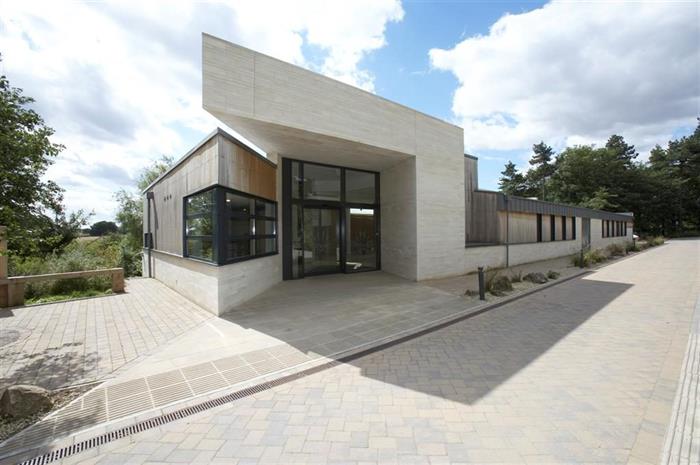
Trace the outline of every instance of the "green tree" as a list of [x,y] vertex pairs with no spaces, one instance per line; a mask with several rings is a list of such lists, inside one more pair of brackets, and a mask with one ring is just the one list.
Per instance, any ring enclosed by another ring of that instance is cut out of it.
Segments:
[[511,160],[505,166],[505,170],[501,172],[501,177],[499,181],[499,189],[503,192],[509,195],[523,196],[527,194],[527,188],[525,176],[519,172],[516,166]]
[[123,189],[114,194],[118,205],[116,217],[120,232],[125,235],[131,248],[136,249],[140,249],[142,245],[143,223],[143,200],[141,194],[149,185],[169,168],[174,161],[172,157],[164,155],[140,172],[136,186],[139,192]]
[[538,196],[543,200],[547,200],[547,185],[556,168],[555,164],[553,160],[555,153],[553,149],[542,141],[540,143],[533,145],[533,154],[528,163],[533,167],[526,175],[526,181],[528,186],[527,193],[530,196]]
[[606,143],[605,148],[613,152],[618,159],[626,163],[630,163],[639,156],[634,146],[627,144],[623,137],[619,135],[612,135]]
[[28,256],[48,253],[62,248],[78,235],[80,227],[85,225],[89,217],[82,210],[67,216],[63,204],[63,190],[53,181],[42,178],[64,146],[50,142],[54,130],[46,125],[40,115],[29,107],[35,100],[24,95],[21,89],[12,87],[6,77],[1,75],[0,83],[0,224],[8,226],[8,253],[15,256]]
[[[536,195],[545,187],[547,200],[617,212],[634,212],[635,230],[645,233],[669,235],[700,232],[700,118],[693,134],[669,142],[665,148],[658,145],[651,150],[648,162],[637,161],[638,154],[633,145],[627,143],[622,136],[612,134],[604,147],[597,148],[591,145],[568,147],[559,154],[552,163],[554,152],[542,142],[533,147],[532,168],[525,178],[530,195]],[[509,162],[504,169],[501,187],[505,190],[516,173]]]
[[667,211],[661,227],[665,233],[681,233],[685,231],[700,231],[700,121],[692,135],[669,141],[666,149],[656,146],[651,152],[648,165],[650,176],[664,183],[664,189],[660,195],[664,197]]
[[95,236],[104,236],[102,235],[117,233],[118,228],[115,222],[109,221],[100,221],[93,224],[90,229],[90,235]]

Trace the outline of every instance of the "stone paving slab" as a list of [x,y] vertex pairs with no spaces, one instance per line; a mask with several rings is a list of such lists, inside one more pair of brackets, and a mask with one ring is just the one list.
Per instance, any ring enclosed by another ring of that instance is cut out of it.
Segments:
[[[307,326],[306,333],[300,332],[287,343],[225,357],[140,378],[124,380],[113,379],[2,444],[4,456],[57,441],[61,438],[109,422],[113,423],[111,429],[117,429],[124,424],[122,420],[166,406],[196,404],[196,399],[229,388],[239,389],[241,385],[250,385],[253,380],[266,378],[268,374],[297,372],[310,362],[323,362],[364,350],[471,313],[481,311],[490,304],[477,305],[477,300],[458,297],[431,288],[423,293],[420,285],[410,284],[411,291],[403,298],[416,299],[413,303],[385,309],[363,319],[343,319],[340,313],[330,314],[336,321],[336,330],[329,333],[319,331],[317,327]],[[397,280],[382,274],[375,274],[374,280]],[[499,298],[504,301],[518,298],[522,293]],[[399,279],[398,286],[403,288],[407,282]],[[296,347],[311,347],[306,353]],[[173,344],[183,346],[182,341],[176,340]]]
[[39,385],[48,389],[53,389],[100,380],[207,320],[213,316],[157,281],[146,279],[128,279],[126,283],[126,292],[122,294],[0,310],[0,334],[10,334],[0,348],[0,385],[22,383]]
[[665,380],[679,376],[695,299],[699,290],[698,243],[678,242],[613,264],[585,278],[578,278],[426,335],[315,374],[264,391],[222,407],[161,426],[158,430],[128,438],[68,459],[62,463],[387,463],[650,463],[658,463],[663,438],[677,385]]
[[664,451],[661,463],[665,465],[700,465],[700,322],[700,296],[696,303],[692,329],[683,365],[681,379],[676,396],[672,418],[666,436]]

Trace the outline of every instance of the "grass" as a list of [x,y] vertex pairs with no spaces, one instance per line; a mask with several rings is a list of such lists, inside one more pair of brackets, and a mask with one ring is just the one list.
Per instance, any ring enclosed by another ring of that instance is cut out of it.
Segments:
[[606,247],[606,254],[610,257],[616,257],[625,255],[626,251],[625,247],[621,244],[618,243],[614,243],[609,245]]
[[[140,274],[141,259],[140,252],[136,252],[123,235],[110,235],[97,238],[89,237],[81,237],[68,244],[63,251],[40,257],[29,257],[25,258],[9,257],[9,276],[24,276],[112,268],[124,268],[126,277]],[[48,302],[103,295],[111,290],[111,281],[110,277],[94,276],[96,277],[55,280],[27,283],[25,290],[25,300],[27,304]]]
[[[587,252],[583,254],[583,266],[586,267],[606,261],[609,257],[604,253],[600,250],[592,250]],[[581,266],[581,258],[579,254],[574,255],[572,260],[574,265],[580,267]]]
[[90,289],[85,290],[80,290],[62,294],[54,294],[45,296],[33,297],[24,300],[26,305],[35,304],[39,304],[55,302],[90,297],[94,297],[108,295],[112,294],[111,289],[106,290]]

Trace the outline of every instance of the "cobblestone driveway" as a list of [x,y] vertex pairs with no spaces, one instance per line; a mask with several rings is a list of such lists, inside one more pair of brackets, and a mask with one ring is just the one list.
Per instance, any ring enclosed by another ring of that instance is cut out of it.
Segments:
[[586,278],[578,278],[427,335],[213,410],[68,459],[88,463],[143,463],[148,462],[221,463],[657,463],[678,381],[699,283],[700,241],[679,241],[603,268]]

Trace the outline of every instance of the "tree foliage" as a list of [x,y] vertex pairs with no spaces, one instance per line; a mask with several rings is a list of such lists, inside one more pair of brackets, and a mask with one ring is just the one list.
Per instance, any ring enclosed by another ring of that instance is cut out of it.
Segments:
[[100,221],[93,224],[90,228],[90,236],[101,236],[109,234],[118,233],[118,228],[115,222],[109,221]]
[[46,125],[41,116],[30,107],[34,100],[24,95],[21,89],[12,87],[6,77],[1,75],[0,83],[0,224],[8,227],[8,252],[14,256],[27,256],[48,253],[62,248],[78,235],[80,227],[86,224],[89,217],[82,210],[67,216],[63,204],[63,190],[54,181],[43,179],[46,171],[64,147],[49,140],[55,131]]
[[116,218],[121,233],[125,234],[131,247],[135,249],[140,249],[142,245],[143,223],[143,200],[141,196],[141,192],[146,189],[149,185],[169,168],[174,161],[172,157],[164,155],[140,172],[137,182],[138,193],[131,190],[122,189],[115,193],[115,198],[118,204],[118,208]]
[[648,162],[637,161],[638,153],[633,145],[628,144],[621,135],[612,135],[603,148],[590,145],[568,147],[555,157],[553,150],[542,142],[533,146],[533,155],[530,161],[531,168],[526,174],[520,173],[510,160],[505,166],[500,182],[500,189],[507,194],[532,197],[591,208],[619,212],[633,212],[635,216],[635,229],[646,233],[671,235],[700,230],[700,123],[693,134],[668,143],[667,147],[656,146],[651,152]]

